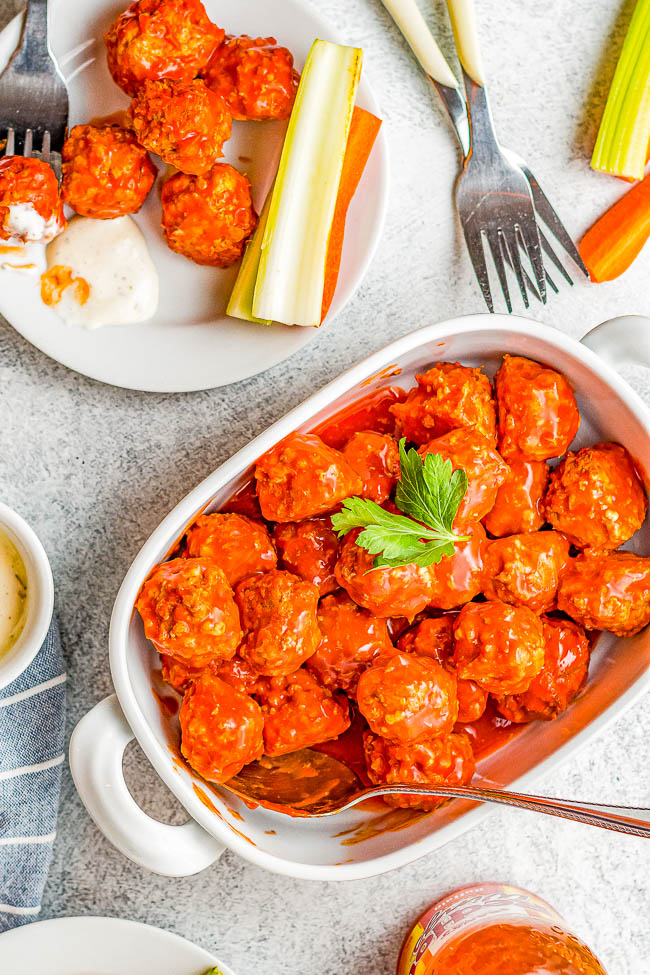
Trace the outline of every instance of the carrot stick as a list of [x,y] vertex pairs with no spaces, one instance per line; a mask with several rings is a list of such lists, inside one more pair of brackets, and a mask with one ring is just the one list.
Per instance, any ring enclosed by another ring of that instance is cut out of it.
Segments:
[[598,282],[613,280],[627,270],[640,252],[650,235],[650,173],[645,179],[639,182],[609,209],[591,228],[580,241],[579,250],[593,281]]
[[323,321],[330,307],[338,281],[347,213],[363,173],[381,125],[381,120],[365,110],[355,106],[353,112],[343,164],[334,216],[329,238],[326,262],[321,321]]

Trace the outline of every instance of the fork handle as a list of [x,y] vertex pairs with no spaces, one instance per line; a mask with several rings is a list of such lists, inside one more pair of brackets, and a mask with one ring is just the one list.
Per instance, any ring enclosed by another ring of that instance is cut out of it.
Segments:
[[11,63],[14,68],[19,69],[24,68],[27,72],[35,74],[41,72],[47,73],[50,69],[51,52],[49,47],[48,26],[48,0],[27,0],[24,23],[20,45]]
[[460,61],[467,75],[477,84],[483,87],[486,83],[484,67],[480,47],[477,21],[474,0],[447,0],[457,50]]
[[382,0],[383,4],[394,20],[427,75],[436,82],[450,88],[458,89],[459,84],[434,38],[415,0]]

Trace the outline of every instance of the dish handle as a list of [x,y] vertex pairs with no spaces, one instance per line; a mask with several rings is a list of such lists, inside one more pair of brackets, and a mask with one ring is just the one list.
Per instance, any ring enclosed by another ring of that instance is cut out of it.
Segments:
[[72,735],[69,754],[70,766],[76,788],[89,814],[102,833],[127,857],[148,870],[165,876],[180,877],[195,874],[211,865],[221,856],[225,847],[192,819],[180,827],[161,823],[146,814],[137,804],[128,790],[122,768],[124,750],[135,737],[121,709],[116,696],[112,695],[99,703],[80,720]]
[[616,369],[628,366],[641,364],[650,367],[650,318],[638,315],[616,317],[591,329],[580,341]]

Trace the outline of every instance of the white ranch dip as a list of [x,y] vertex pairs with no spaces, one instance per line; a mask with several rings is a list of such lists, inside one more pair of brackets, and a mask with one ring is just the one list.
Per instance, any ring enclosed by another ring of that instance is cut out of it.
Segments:
[[150,257],[144,237],[133,220],[127,216],[109,220],[100,220],[77,216],[70,221],[65,231],[47,246],[47,261],[48,273],[55,267],[72,274],[73,282],[80,282],[81,288],[73,283],[61,290],[59,300],[52,303],[54,310],[67,324],[92,329],[102,326],[132,324],[149,320],[155,313],[158,305],[159,283],[157,271]]

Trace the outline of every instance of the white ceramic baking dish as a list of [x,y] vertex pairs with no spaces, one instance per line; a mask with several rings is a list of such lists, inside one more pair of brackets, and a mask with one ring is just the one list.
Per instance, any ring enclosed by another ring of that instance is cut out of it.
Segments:
[[[583,419],[578,444],[610,439],[624,443],[645,471],[650,472],[650,411],[615,371],[625,361],[650,361],[650,320],[634,316],[605,323],[586,335],[582,344],[549,327],[516,317],[473,315],[429,326],[402,337],[353,367],[261,434],[187,495],[164,520],[139,552],[118,593],[110,626],[110,661],[116,695],[99,703],[78,725],[71,741],[70,762],[77,789],[96,824],[125,855],[153,871],[173,876],[191,874],[211,864],[226,846],[263,868],[298,877],[325,880],[355,879],[378,874],[422,857],[460,834],[487,815],[489,808],[456,801],[427,817],[398,810],[379,812],[356,808],[327,819],[297,820],[263,809],[251,809],[218,788],[212,789],[178,758],[178,722],[156,699],[151,686],[161,691],[157,653],[144,638],[141,621],[132,609],[141,584],[153,565],[164,558],[200,510],[218,508],[248,478],[256,458],[291,431],[309,429],[368,391],[399,382],[410,387],[414,375],[436,360],[455,360],[484,366],[492,375],[504,352],[532,357],[564,371],[575,388]],[[597,641],[587,689],[563,717],[551,723],[534,723],[504,747],[479,763],[479,775],[493,782],[526,790],[540,772],[548,773],[630,706],[650,686],[650,632],[646,631],[628,640],[605,635]],[[122,772],[122,752],[135,736],[157,772],[193,818],[184,826],[174,827],[153,821],[137,806],[127,791]],[[647,521],[631,547],[650,554],[650,529]],[[612,798],[597,792],[590,797],[596,802]]]

